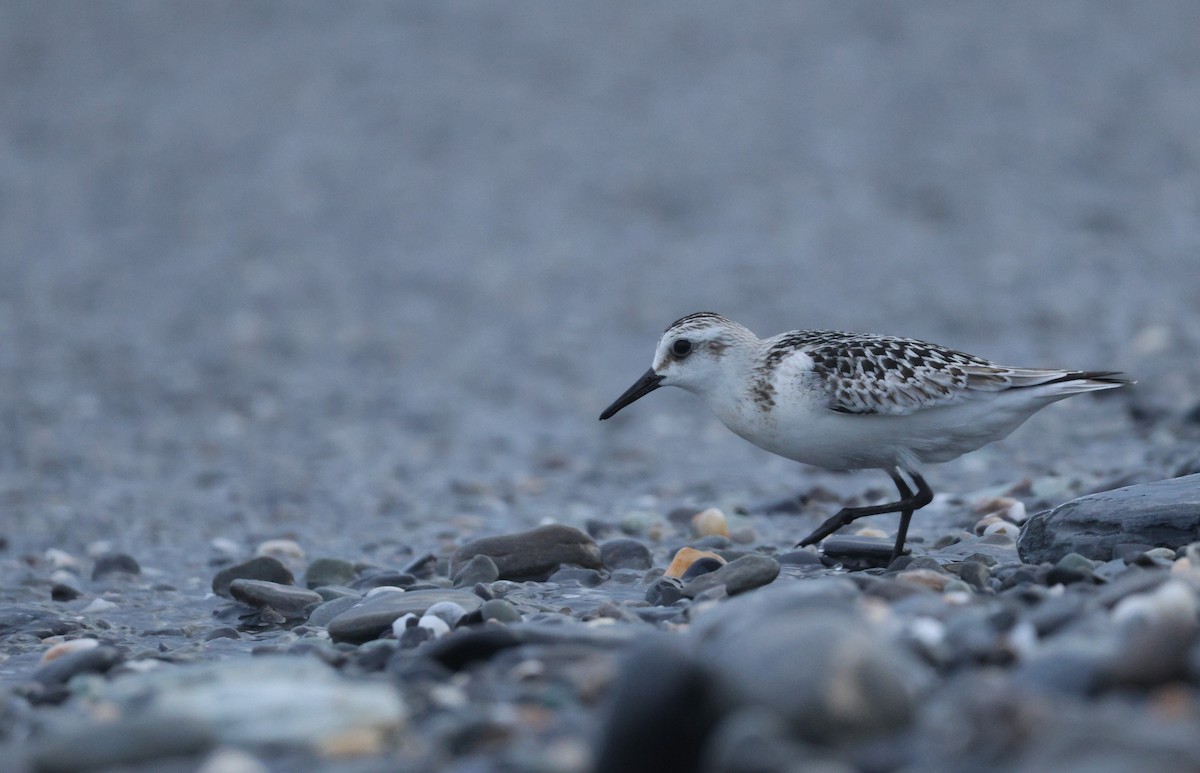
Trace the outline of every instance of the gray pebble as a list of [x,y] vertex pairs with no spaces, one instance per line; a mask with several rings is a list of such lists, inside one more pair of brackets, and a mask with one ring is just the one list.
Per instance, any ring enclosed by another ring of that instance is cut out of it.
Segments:
[[114,575],[121,575],[138,576],[141,572],[140,566],[134,558],[124,553],[106,553],[96,558],[91,577],[92,581]]
[[521,621],[521,614],[513,604],[503,599],[491,599],[483,602],[480,611],[483,621],[493,620],[502,623],[513,623]]
[[294,586],[259,580],[237,579],[232,581],[229,591],[232,597],[241,602],[257,608],[269,607],[288,619],[306,617],[309,610],[322,602],[322,597],[314,591]]
[[277,559],[267,556],[259,556],[237,565],[219,571],[214,577],[212,584],[213,591],[219,596],[230,597],[230,584],[237,579],[261,580],[286,585],[294,585],[294,577],[290,570]]
[[496,564],[490,556],[480,554],[473,556],[464,564],[460,567],[453,577],[455,587],[473,586],[478,583],[488,583],[496,581],[500,576],[499,570]]
[[641,541],[629,538],[619,538],[606,541],[600,545],[602,563],[610,570],[627,569],[645,570],[652,566],[652,557],[650,549]]
[[357,605],[362,600],[358,596],[342,596],[327,600],[314,608],[310,613],[307,620],[307,625],[318,627],[327,627],[330,621],[339,614]]
[[124,656],[120,650],[113,646],[102,644],[89,649],[77,650],[61,656],[38,668],[32,675],[33,680],[45,685],[65,684],[72,677],[81,673],[105,673],[124,660]]
[[390,630],[393,622],[406,614],[422,615],[434,604],[444,601],[455,602],[468,614],[478,610],[484,601],[474,594],[466,591],[437,589],[389,593],[367,599],[363,602],[335,616],[327,625],[330,637],[336,642],[362,643],[376,638]]
[[577,529],[560,524],[552,524],[523,532],[479,539],[461,546],[453,555],[451,561],[451,575],[456,576],[461,568],[476,555],[485,555],[495,561],[501,579],[523,580],[544,578],[564,563],[595,569],[602,568],[600,549],[589,535]]
[[684,586],[685,596],[694,597],[717,586],[724,586],[726,593],[731,596],[768,584],[775,580],[780,571],[780,564],[772,558],[757,554],[747,554],[729,563],[710,573],[699,576]]
[[309,564],[304,576],[304,586],[310,589],[315,589],[322,586],[332,586],[349,585],[358,577],[354,566],[351,562],[333,558],[317,558]]
[[594,587],[601,584],[605,578],[598,570],[589,568],[570,566],[564,566],[553,572],[547,579],[547,582],[562,584],[571,584],[583,587]]

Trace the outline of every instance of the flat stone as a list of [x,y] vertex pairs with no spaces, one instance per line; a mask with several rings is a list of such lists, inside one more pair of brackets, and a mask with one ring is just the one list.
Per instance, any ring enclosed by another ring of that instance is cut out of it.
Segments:
[[688,598],[694,598],[701,593],[718,586],[724,586],[726,594],[733,596],[770,583],[775,580],[780,571],[780,564],[772,558],[757,554],[747,554],[713,571],[699,576],[687,583],[682,590]]
[[600,550],[592,538],[583,531],[561,524],[553,524],[522,532],[478,539],[461,546],[451,557],[451,575],[455,577],[461,567],[476,555],[487,555],[496,565],[501,579],[519,580],[544,578],[564,564],[575,564],[586,568],[599,569],[603,567]]
[[329,621],[327,628],[331,638],[336,642],[363,643],[377,638],[391,629],[393,621],[407,614],[422,615],[433,605],[443,601],[456,603],[468,614],[480,609],[484,601],[475,594],[466,591],[437,589],[389,593],[367,599],[362,603],[342,612]]
[[294,586],[259,580],[237,579],[230,584],[230,593],[233,598],[255,608],[269,607],[287,618],[306,617],[309,610],[322,603],[323,597],[314,591]]
[[231,597],[229,588],[232,582],[237,579],[262,580],[287,585],[294,585],[294,577],[290,570],[276,558],[265,556],[260,556],[237,565],[229,567],[218,572],[214,577],[212,583],[212,589],[218,596]]
[[1022,529],[1017,548],[1023,560],[1029,563],[1054,562],[1073,552],[1097,561],[1107,561],[1115,557],[1118,546],[1129,543],[1176,549],[1200,539],[1200,473],[1172,479],[1140,484],[1081,497],[1030,518]]

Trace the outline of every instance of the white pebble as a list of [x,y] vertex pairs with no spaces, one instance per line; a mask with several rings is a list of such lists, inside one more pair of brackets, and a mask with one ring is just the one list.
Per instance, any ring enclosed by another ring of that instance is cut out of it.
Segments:
[[80,611],[84,613],[97,613],[110,611],[117,608],[118,605],[101,598],[96,598]]
[[269,768],[250,753],[240,749],[224,747],[216,750],[197,768],[196,773],[269,773]]
[[299,560],[305,558],[305,553],[303,549],[296,541],[288,539],[273,539],[262,542],[256,549],[256,556],[268,556],[280,559],[285,558]]
[[450,626],[441,618],[437,616],[429,614],[425,614],[418,620],[418,626],[432,632],[435,638],[439,638],[450,632]]
[[44,554],[44,559],[55,568],[66,569],[75,569],[79,567],[80,563],[78,559],[68,552],[55,548],[48,548]]
[[451,628],[456,627],[461,620],[467,614],[464,608],[458,604],[450,601],[444,601],[433,604],[426,611],[426,616],[432,615],[441,619]]
[[983,531],[983,536],[987,536],[995,534],[1000,534],[1015,539],[1020,535],[1020,529],[1016,524],[1006,521],[998,521],[986,527]]
[[412,613],[408,613],[393,621],[392,626],[392,633],[398,640],[403,633],[409,626],[408,621],[417,617]]
[[397,586],[388,586],[378,586],[369,590],[365,595],[367,598],[380,596],[389,594],[404,593],[405,589]]

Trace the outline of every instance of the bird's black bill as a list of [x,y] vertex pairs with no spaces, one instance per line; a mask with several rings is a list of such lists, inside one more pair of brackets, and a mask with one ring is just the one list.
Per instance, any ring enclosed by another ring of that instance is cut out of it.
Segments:
[[600,415],[600,420],[606,420],[614,415],[623,408],[656,389],[660,386],[664,377],[657,374],[651,369],[627,390]]

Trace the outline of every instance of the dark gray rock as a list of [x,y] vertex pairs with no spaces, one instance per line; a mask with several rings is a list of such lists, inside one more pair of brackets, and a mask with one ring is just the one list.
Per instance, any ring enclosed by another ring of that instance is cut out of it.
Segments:
[[728,595],[733,596],[768,584],[775,580],[780,571],[780,564],[772,558],[757,554],[747,554],[713,571],[699,576],[684,585],[683,592],[687,598],[692,598],[713,588],[723,585]]
[[304,576],[304,586],[310,589],[314,589],[324,586],[337,586],[350,585],[357,577],[357,573],[352,563],[344,560],[331,558],[317,558],[309,564]]
[[663,636],[649,637],[626,657],[621,666],[594,753],[596,771],[697,771],[706,738],[720,716],[710,676],[679,645]]
[[229,588],[232,582],[237,579],[261,580],[286,585],[294,585],[294,577],[290,570],[277,559],[266,556],[259,556],[243,563],[223,569],[216,574],[212,582],[212,589],[218,596],[231,597]]
[[468,614],[478,610],[484,601],[473,593],[460,590],[445,590],[439,589],[402,592],[390,592],[368,598],[360,604],[340,613],[330,620],[327,626],[330,637],[336,642],[363,643],[376,638],[388,631],[395,620],[409,613],[419,616],[437,602],[447,601],[456,603]]
[[122,575],[136,576],[141,574],[141,568],[137,561],[130,555],[123,553],[106,553],[96,558],[93,568],[91,579],[96,580],[113,575]]
[[618,538],[607,541],[600,546],[601,558],[604,566],[611,570],[622,569],[633,569],[642,570],[649,569],[652,565],[652,555],[650,550],[645,544],[638,540],[629,538]]
[[1118,546],[1128,543],[1161,547],[1178,548],[1200,539],[1200,474],[1136,485],[1081,497],[1030,518],[1023,527],[1017,543],[1022,560],[1030,563],[1055,562],[1073,551],[1096,561],[1107,561],[1115,557]]
[[358,578],[351,583],[350,587],[357,590],[368,590],[379,587],[391,587],[408,588],[416,584],[417,580],[415,576],[402,571],[390,570],[375,570]]
[[64,583],[55,583],[51,589],[51,598],[53,601],[64,602],[73,600],[83,594],[77,589]]
[[600,550],[592,538],[580,530],[560,524],[552,524],[523,532],[479,539],[461,546],[451,557],[451,575],[455,577],[461,567],[476,555],[486,555],[495,562],[501,579],[519,580],[544,578],[564,564],[575,564],[586,568],[599,569],[603,567]]
[[260,580],[236,579],[230,585],[230,593],[233,598],[252,607],[260,608],[269,607],[289,619],[305,617],[311,609],[322,603],[323,597],[314,591],[295,586]]
[[602,583],[605,578],[599,570],[574,566],[564,566],[555,571],[548,577],[547,582],[565,584],[567,583],[574,584],[584,587],[594,587]]
[[496,581],[501,576],[495,562],[490,556],[480,554],[472,557],[456,571],[453,577],[455,587],[464,587],[473,586],[478,583],[488,583]]

